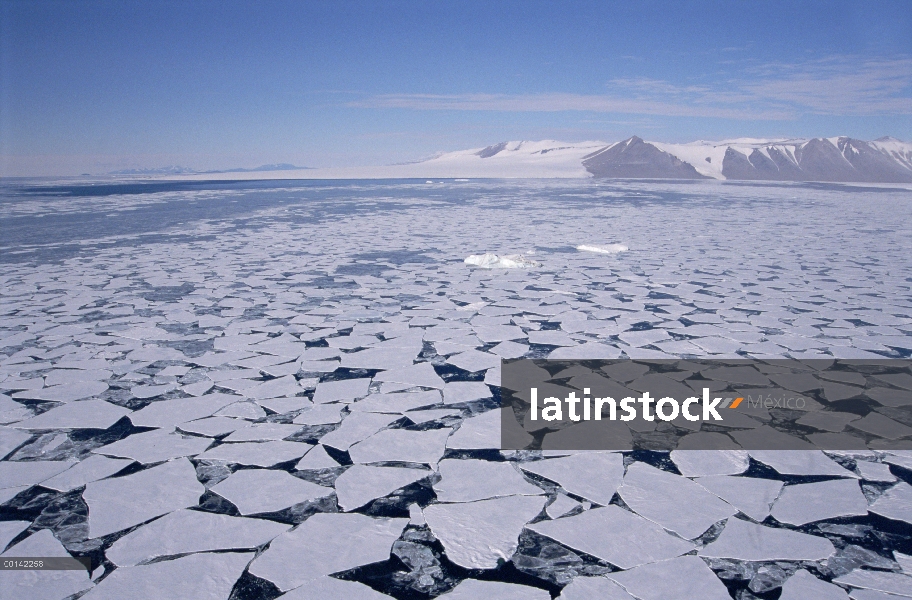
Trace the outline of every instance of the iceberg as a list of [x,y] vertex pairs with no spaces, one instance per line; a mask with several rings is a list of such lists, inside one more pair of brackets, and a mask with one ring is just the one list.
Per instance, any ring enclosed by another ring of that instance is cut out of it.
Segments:
[[485,269],[501,269],[532,268],[542,266],[541,263],[535,262],[521,254],[514,254],[501,256],[491,253],[486,253],[479,255],[470,255],[464,261],[465,264]]
[[628,246],[622,244],[590,245],[585,244],[575,247],[579,251],[607,254],[614,254],[627,251],[629,250]]

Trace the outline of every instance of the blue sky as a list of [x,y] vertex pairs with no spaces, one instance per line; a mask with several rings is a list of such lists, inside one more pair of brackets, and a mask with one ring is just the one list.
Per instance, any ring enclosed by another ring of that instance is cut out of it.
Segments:
[[287,162],[315,167],[387,164],[510,139],[617,140],[634,135],[667,142],[743,137],[848,135],[869,140],[886,134],[912,141],[912,10],[908,1],[850,2],[655,2],[507,2],[356,2],[126,2],[0,0],[0,175],[101,173],[116,169],[176,164],[209,169]]

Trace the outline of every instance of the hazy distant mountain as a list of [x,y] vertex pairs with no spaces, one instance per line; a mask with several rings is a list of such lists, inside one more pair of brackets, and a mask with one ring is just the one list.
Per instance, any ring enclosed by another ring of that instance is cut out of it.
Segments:
[[715,142],[699,141],[686,144],[670,144],[646,141],[636,136],[610,145],[596,142],[568,143],[554,141],[532,142],[503,142],[482,148],[445,153],[411,166],[419,178],[424,173],[454,177],[556,177],[590,176],[612,178],[720,179],[790,181],[912,183],[912,144],[888,137],[869,142],[846,137],[803,139],[753,139],[745,138]]
[[156,175],[179,174],[194,174],[200,171],[186,167],[178,166],[165,166],[167,167],[139,169],[127,169],[114,171],[107,173],[110,175]]
[[203,171],[185,167],[177,166],[171,166],[149,169],[131,169],[115,171],[108,173],[111,175],[137,175],[202,174],[243,173],[280,171],[301,170],[310,169],[310,167],[301,167],[286,163],[268,164],[253,168],[239,168],[219,170],[209,170]]
[[309,169],[312,167],[301,167],[286,163],[282,163],[278,164],[268,164],[253,168],[240,168],[221,170],[200,171],[203,173],[221,173],[244,172],[257,172],[278,171],[301,170]]

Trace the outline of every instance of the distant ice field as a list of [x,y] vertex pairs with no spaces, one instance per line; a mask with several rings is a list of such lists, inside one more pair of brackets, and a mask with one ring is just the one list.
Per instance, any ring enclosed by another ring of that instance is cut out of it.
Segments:
[[[501,358],[895,358],[912,356],[912,192],[892,186],[590,180],[115,182],[7,180],[0,186],[0,555],[9,556],[87,556],[93,571],[1,571],[0,597],[95,598],[401,598],[845,598],[908,597],[912,588],[912,453],[900,451],[501,452],[496,393]],[[884,376],[873,413],[862,420],[850,401],[859,385],[848,373],[825,388],[847,402],[814,423],[834,436],[856,423],[890,437],[912,435],[912,406],[906,404],[912,372]],[[799,419],[801,414],[773,409],[760,419]]]

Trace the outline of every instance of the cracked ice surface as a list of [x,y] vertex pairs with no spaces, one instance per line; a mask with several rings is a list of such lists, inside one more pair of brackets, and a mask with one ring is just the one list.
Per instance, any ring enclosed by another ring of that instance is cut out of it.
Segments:
[[[495,392],[500,358],[793,357],[899,358],[912,354],[912,194],[906,189],[851,186],[559,181],[555,182],[451,182],[428,188],[410,183],[287,183],[141,190],[114,187],[116,194],[0,182],[0,217],[4,233],[0,273],[0,534],[5,554],[81,555],[91,559],[93,578],[79,571],[4,571],[0,597],[181,597],[259,600],[337,597],[748,598],[782,592],[782,598],[871,598],[907,592],[912,519],[912,453],[894,450],[858,451],[499,452],[500,421]],[[844,404],[839,412],[759,411],[760,426],[774,419],[816,426],[836,435],[850,428],[894,439],[910,433],[912,373],[881,375],[860,411],[856,378],[834,375],[820,393]],[[616,365],[618,379],[636,390],[647,372],[633,362]],[[777,385],[804,392],[808,381],[787,374],[769,374]],[[737,423],[742,435],[759,422],[746,417]],[[691,434],[727,440],[718,430]],[[718,370],[719,378],[739,376],[736,369]]]

